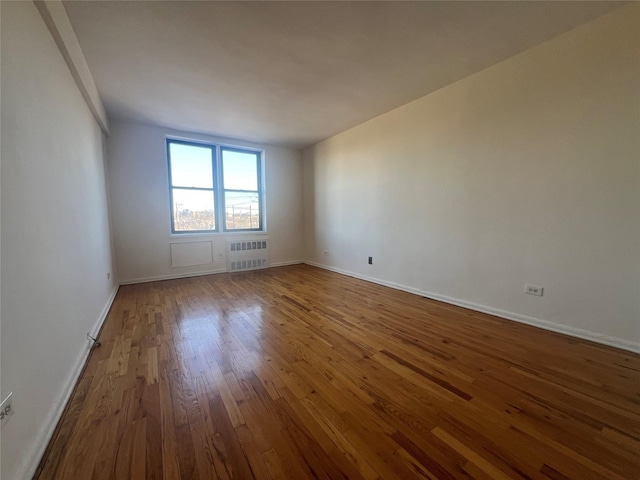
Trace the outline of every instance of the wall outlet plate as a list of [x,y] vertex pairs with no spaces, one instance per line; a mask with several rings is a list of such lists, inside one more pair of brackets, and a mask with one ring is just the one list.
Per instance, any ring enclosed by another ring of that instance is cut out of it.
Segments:
[[0,405],[0,424],[4,425],[8,420],[8,418],[14,413],[12,402],[12,392],[10,392]]
[[534,285],[530,285],[528,284],[526,285],[525,286],[525,293],[532,295],[541,296],[543,295],[543,287]]

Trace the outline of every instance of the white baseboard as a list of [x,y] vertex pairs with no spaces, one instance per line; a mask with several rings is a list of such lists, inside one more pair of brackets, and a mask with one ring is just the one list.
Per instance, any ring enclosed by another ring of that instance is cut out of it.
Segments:
[[640,343],[598,333],[529,316],[503,310],[468,301],[446,296],[371,277],[310,261],[305,261],[306,264],[345,275],[410,293],[488,314],[551,331],[567,335],[640,354]]
[[271,263],[268,267],[277,267],[293,265],[301,264],[305,263],[304,261],[300,260],[291,260],[293,261],[288,261]]
[[[34,475],[59,422],[70,399],[80,375],[82,373],[92,346],[88,338],[86,344],[79,354],[74,363],[60,393],[54,402],[48,420],[44,423],[37,436],[30,453],[24,456],[25,461],[18,470],[26,473],[23,477],[19,475],[17,478],[33,478]],[[90,334],[96,338],[103,324],[107,317],[118,290],[116,286],[111,293],[103,309],[90,331]]]
[[160,275],[147,277],[143,277],[125,280],[120,281],[120,285],[126,285],[152,282],[156,281],[169,280],[181,278],[185,278],[215,274],[226,273],[227,271],[226,267],[224,268],[220,268],[204,271],[185,273],[180,273]]
[[[228,273],[226,268],[211,270],[178,274],[170,274],[146,277],[137,278],[120,281],[120,285],[126,285],[150,282],[175,279],[192,277],[209,275],[223,273]],[[292,265],[306,263],[301,260],[293,260],[289,261],[271,263],[268,267],[276,267]]]

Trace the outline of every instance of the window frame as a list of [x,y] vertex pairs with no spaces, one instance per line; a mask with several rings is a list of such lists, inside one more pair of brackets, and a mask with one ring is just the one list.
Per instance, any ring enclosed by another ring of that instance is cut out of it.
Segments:
[[[266,233],[264,173],[264,150],[255,148],[180,138],[166,137],[165,145],[168,177],[170,228],[172,236],[178,236],[193,235],[198,236],[205,235],[238,234],[247,233],[251,234]],[[252,154],[256,155],[257,191],[251,190],[245,192],[257,193],[259,209],[259,227],[248,229],[227,229],[226,224],[226,199],[225,192],[244,192],[244,190],[224,189],[224,178],[222,154],[223,150]],[[171,144],[176,144],[207,148],[211,151],[212,171],[213,181],[212,188],[174,186],[171,169]],[[207,230],[176,230],[174,206],[174,189],[182,190],[211,191],[213,196],[215,229]]]
[[[220,172],[221,190],[220,195],[223,201],[221,209],[223,216],[223,231],[232,233],[264,231],[263,227],[264,223],[264,203],[262,193],[262,173],[261,162],[262,156],[261,152],[251,149],[227,146],[219,146],[220,156]],[[223,151],[252,154],[256,156],[257,190],[250,190],[228,189],[224,189],[224,162]],[[231,229],[226,227],[226,192],[243,192],[256,193],[258,197],[259,219],[259,224],[258,228],[242,229]]]

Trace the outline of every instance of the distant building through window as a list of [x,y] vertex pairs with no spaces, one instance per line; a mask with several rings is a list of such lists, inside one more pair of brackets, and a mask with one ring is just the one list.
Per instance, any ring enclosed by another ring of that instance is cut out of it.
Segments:
[[171,227],[173,233],[198,233],[260,231],[264,230],[264,223],[262,177],[262,153],[256,150],[211,144],[168,139],[167,144],[171,206]]

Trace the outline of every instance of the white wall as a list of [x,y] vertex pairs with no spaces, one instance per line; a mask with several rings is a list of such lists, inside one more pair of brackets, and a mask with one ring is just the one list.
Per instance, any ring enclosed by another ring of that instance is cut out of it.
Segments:
[[[640,72],[639,59],[640,5],[634,3],[535,48],[327,140],[304,152],[305,232],[308,261],[341,271],[510,318],[640,350]],[[523,294],[525,282],[545,287],[543,298]],[[367,265],[367,256],[374,256],[374,265]]]
[[74,81],[64,60],[33,2],[1,2],[1,152],[2,156],[1,175],[1,314],[2,318],[1,359],[1,396],[13,392],[14,414],[1,429],[2,480],[22,480],[31,477],[89,350],[86,332],[95,332],[115,293],[116,284],[106,276],[112,270],[102,134]]
[[[227,262],[217,256],[225,250],[227,240],[238,238],[255,238],[261,236],[254,234],[172,235],[170,229],[170,209],[166,149],[165,144],[167,135],[227,144],[263,148],[265,153],[265,182],[267,235],[270,241],[270,261],[272,265],[300,262],[303,258],[302,203],[302,168],[300,151],[290,149],[259,145],[227,139],[172,131],[158,127],[114,121],[111,125],[111,133],[108,143],[108,166],[114,237],[120,282],[124,283],[225,271]],[[209,264],[171,268],[170,243],[197,241],[213,241],[214,261]]]

